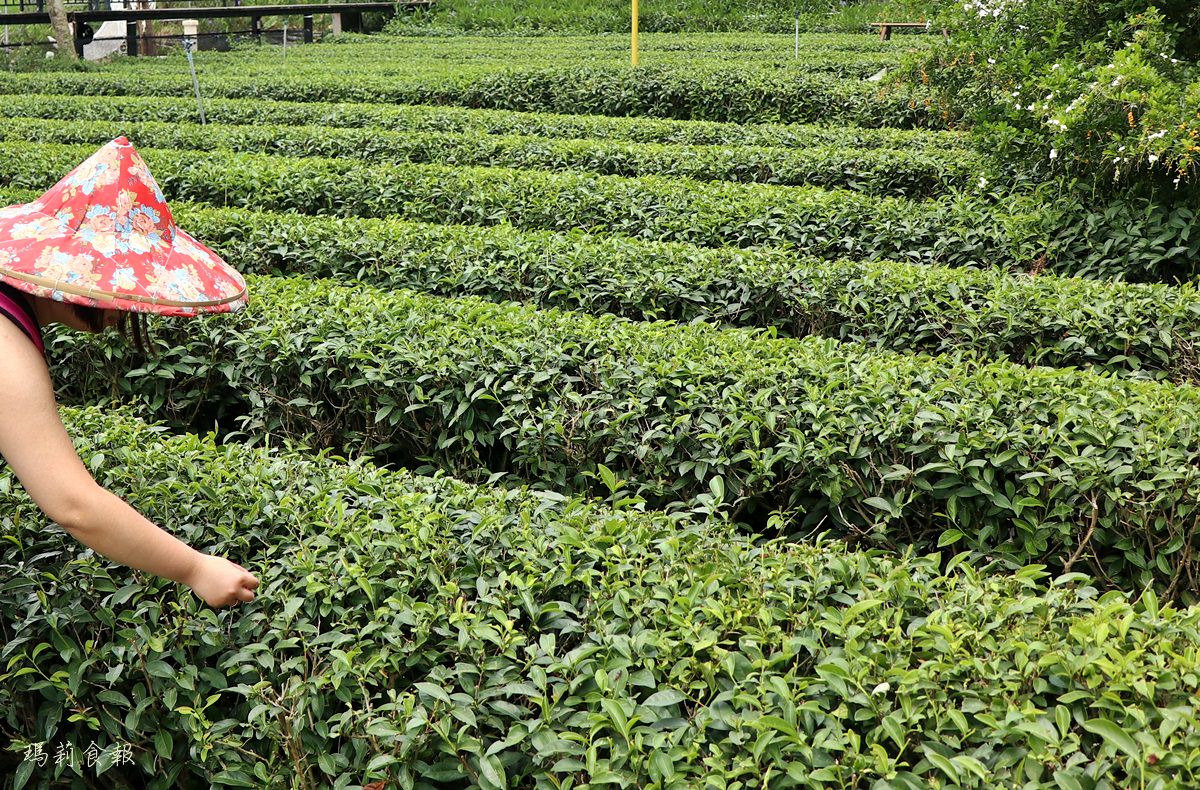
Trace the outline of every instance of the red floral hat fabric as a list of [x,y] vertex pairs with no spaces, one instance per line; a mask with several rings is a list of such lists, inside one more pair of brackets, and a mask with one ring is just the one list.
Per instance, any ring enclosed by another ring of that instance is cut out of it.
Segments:
[[143,160],[125,137],[119,137],[104,146],[36,200],[0,209],[0,277],[22,291],[66,302],[107,309],[174,315],[235,311],[246,304],[246,285],[243,277],[216,254],[176,226],[163,195]]

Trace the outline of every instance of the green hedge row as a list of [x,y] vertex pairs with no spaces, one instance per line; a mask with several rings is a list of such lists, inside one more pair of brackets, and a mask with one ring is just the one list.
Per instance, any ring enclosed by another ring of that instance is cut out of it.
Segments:
[[[448,73],[474,76],[516,67],[533,69],[595,67],[628,69],[630,60],[629,36],[568,36],[444,37],[358,37],[352,46],[314,46],[290,48],[285,57],[277,47],[244,48],[236,52],[198,54],[198,68],[205,75],[248,74],[277,74],[282,67],[303,80],[314,74],[337,73],[388,77]],[[801,36],[799,58],[792,36],[713,38],[672,36],[642,37],[639,53],[642,67],[683,69],[690,73],[716,69],[735,69],[744,73],[779,73],[864,79],[884,67],[896,65],[912,47],[902,45],[871,49],[849,42],[850,37]],[[116,59],[103,70],[120,73],[187,73],[187,61],[179,51],[156,61]],[[911,43],[923,43],[929,40],[907,39]]]
[[[217,124],[309,125],[358,128],[370,127],[409,133],[521,135],[556,138],[581,138],[648,143],[692,145],[734,145],[780,147],[855,146],[861,148],[901,148],[916,152],[943,151],[966,148],[966,138],[962,134],[940,131],[797,124],[745,124],[522,112],[451,107],[397,106],[363,103],[316,103],[206,98],[204,106],[207,122]],[[195,99],[160,96],[6,95],[0,105],[0,117],[25,117],[134,122],[155,121],[197,124],[199,117]]]
[[[937,13],[941,6],[938,2],[873,0],[868,3],[832,3],[827,0],[803,0],[784,4],[767,0],[736,0],[716,4],[702,0],[686,0],[668,4],[647,4],[638,9],[639,27],[644,37],[660,37],[680,31],[758,31],[764,34],[792,34],[797,30],[851,33],[870,39],[866,20],[892,18],[925,20]],[[541,3],[535,8],[513,4],[477,4],[467,0],[443,0],[415,13],[395,16],[382,28],[386,34],[401,36],[505,35],[549,33],[627,31],[630,26],[630,7],[624,3],[599,4],[560,0]],[[898,34],[890,43],[900,49],[904,47]],[[905,36],[905,40],[924,39],[928,36]],[[790,41],[782,35],[773,38]]]
[[[531,51],[439,53],[408,51],[411,39],[392,39],[382,47],[306,48],[289,51],[286,64],[281,64],[278,50],[238,53],[211,59],[201,64],[206,74],[216,77],[238,74],[269,75],[285,66],[289,74],[303,80],[337,71],[372,77],[407,78],[417,74],[435,79],[452,71],[455,75],[476,78],[515,68],[539,70],[552,68],[579,69],[630,70],[629,38],[625,37],[616,44],[590,49],[585,40],[573,47],[568,39],[565,46]],[[882,52],[804,52],[796,59],[793,46],[754,50],[712,49],[707,51],[639,46],[639,68],[669,70],[693,76],[715,71],[736,72],[745,77],[752,75],[793,77],[853,81],[863,80],[884,69],[897,70],[903,51]],[[136,61],[119,61],[109,71],[116,73],[179,73],[188,71],[185,59],[179,57],[147,67]]]
[[[382,288],[404,288],[445,296],[473,295],[494,301],[518,301],[644,320],[708,321],[734,327],[770,328],[784,336],[818,335],[891,349],[936,353],[967,352],[1032,365],[1085,367],[1124,376],[1198,383],[1196,348],[1200,346],[1200,298],[1193,284],[1177,287],[1044,276],[1009,275],[999,270],[954,269],[884,261],[828,261],[780,252],[706,248],[619,238],[521,231],[508,227],[443,226],[393,220],[317,217],[240,209],[220,209],[179,203],[173,207],[176,220],[243,271],[264,274],[298,274],[342,280],[355,279]],[[24,202],[37,195],[28,191],[0,190],[0,203]]]
[[[488,56],[495,58],[515,53],[529,56],[560,57],[583,53],[610,52],[627,54],[630,42],[627,34],[609,32],[594,34],[508,31],[499,38],[493,33],[472,34],[462,31],[452,38],[427,36],[348,33],[322,40],[320,47],[308,48],[304,55],[316,59],[342,56],[336,50],[371,53],[380,59],[425,58],[440,55],[459,58]],[[642,51],[653,56],[670,53],[695,56],[709,54],[764,59],[778,58],[793,61],[794,30],[790,26],[784,35],[756,31],[663,31],[649,34],[641,40]],[[802,31],[799,37],[801,62],[842,59],[854,55],[879,55],[895,61],[909,51],[930,47],[932,39],[916,37],[884,41],[875,36],[864,36],[860,30],[848,33]],[[269,52],[242,49],[235,54],[239,59],[268,61],[275,58]],[[497,41],[510,45],[506,51],[498,47]]]
[[995,167],[979,154],[956,148],[942,153],[922,153],[891,149],[864,150],[844,145],[802,149],[662,145],[580,140],[551,140],[527,136],[500,136],[485,134],[426,134],[289,125],[225,126],[152,122],[25,119],[0,120],[0,141],[100,145],[123,134],[140,147],[213,151],[224,150],[298,157],[318,156],[351,160],[357,164],[433,163],[456,166],[488,166],[586,172],[622,176],[665,175],[705,180],[836,187],[871,193],[918,197],[935,196],[951,188],[974,184],[986,172],[991,175]]
[[[1042,217],[1031,204],[1022,215],[1011,205],[965,204],[957,201],[925,202],[814,188],[708,182],[652,176],[632,178],[494,168],[469,168],[416,164],[361,166],[338,160],[144,149],[143,154],[168,199],[316,214],[375,217],[399,216],[427,222],[491,225],[506,223],[525,229],[576,230],[712,246],[780,245],[830,257],[893,258],[958,265],[1002,263],[1033,258],[1041,248],[1030,230]],[[95,147],[0,142],[0,186],[46,189],[91,152]]]
[[[278,64],[260,75],[233,72],[203,81],[208,96],[314,102],[351,101],[398,104],[438,104],[493,109],[742,122],[796,122],[851,123],[867,126],[940,127],[939,118],[929,109],[922,95],[856,80],[834,80],[825,75],[734,69],[690,71],[686,68],[568,67],[493,70],[475,75],[448,70],[427,74],[384,76],[357,73],[352,80],[327,67],[300,80],[281,72]],[[113,72],[109,73],[0,73],[0,93],[76,93],[90,95],[190,96],[193,90],[187,71],[171,74]]]
[[[1056,198],[1056,188],[1001,196],[953,194],[940,201],[922,201],[814,188],[716,182],[653,176],[634,178],[496,168],[470,168],[416,164],[361,166],[339,160],[147,149],[142,151],[169,199],[315,214],[376,217],[398,216],[425,222],[489,225],[508,224],[531,230],[573,230],[710,246],[775,246],[830,258],[889,259],[956,266],[1001,266],[1018,270],[1032,269],[1092,277],[1140,280],[1190,279],[1200,259],[1200,234],[1191,234],[1196,213],[1189,207],[1129,201],[1098,209]],[[45,189],[94,151],[93,147],[0,142],[0,186]]]
[[[1178,287],[1043,276],[1010,275],[998,270],[955,269],[884,261],[829,261],[772,251],[717,249],[627,239],[519,231],[510,227],[445,226],[394,220],[318,217],[240,209],[220,209],[179,203],[173,207],[176,220],[243,271],[264,274],[300,274],[341,280],[354,279],[382,288],[404,288],[445,296],[473,295],[494,301],[518,301],[644,320],[708,321],[734,327],[770,328],[784,336],[818,335],[891,349],[936,353],[967,352],[1032,365],[1085,367],[1124,376],[1198,383],[1196,349],[1200,344],[1200,297],[1192,283]],[[37,196],[31,191],[0,190],[0,203],[24,202]]]
[[391,220],[315,217],[238,209],[215,209],[179,204],[176,219],[228,258],[239,270],[357,280],[385,288],[405,288],[447,296],[473,295],[496,301],[512,300],[645,320],[713,321],[730,326],[771,328],[785,336],[821,335],[886,348],[937,353],[974,351],[983,356],[1036,365],[1089,367],[1122,375],[1197,383],[1200,376],[1200,296],[1192,284],[1179,287],[1007,274],[997,269],[957,269],[884,261],[861,262],[800,257],[782,252],[700,248],[688,245],[522,231],[507,227],[444,226]]
[[[1077,574],[1044,585],[1039,568],[988,575],[955,560],[851,551],[841,545],[748,541],[726,527],[464,484],[182,437],[168,439],[129,419],[84,410],[64,415],[98,480],[188,543],[247,565],[262,581],[256,602],[218,614],[175,584],[109,564],[45,521],[4,470],[0,602],[0,722],[12,741],[5,772],[21,787],[85,787],[210,788],[351,787],[382,779],[402,789],[615,786],[678,790],[705,785],[795,787],[1189,786],[1200,780],[1200,733],[1194,708],[1200,611],[1160,606],[1154,595],[1099,594]],[[53,762],[56,744],[83,754],[93,743],[107,754],[128,743],[135,763],[98,771],[77,758],[79,776]],[[49,759],[45,767],[19,759],[28,743],[44,743]]]
[[164,348],[147,364],[131,363],[116,337],[59,334],[49,346],[59,392],[71,403],[134,395],[178,426],[191,429],[219,428],[255,438],[290,438],[412,466],[426,463],[466,476],[508,473],[553,489],[603,494],[608,484],[595,476],[606,465],[653,507],[727,514],[757,530],[835,528],[844,535],[890,543],[954,544],[1027,561],[1084,566],[1115,582],[1161,583],[1171,595],[1191,596],[1197,576],[1195,521],[1200,493],[1200,395],[1196,390],[1060,370],[888,353],[822,339],[780,340],[758,332],[630,321],[463,298],[450,300],[316,280],[253,278],[251,308],[234,315],[155,325]]
[[[466,59],[482,57],[507,58],[513,53],[530,55],[540,53],[549,59],[602,51],[628,53],[629,37],[621,33],[555,35],[548,31],[524,34],[512,30],[499,37],[488,33],[470,34],[464,31],[452,37],[346,33],[322,40],[320,47],[304,48],[303,55],[316,59],[342,56],[335,50],[372,53],[381,58],[423,60],[439,56]],[[715,53],[723,56],[743,53],[750,57],[767,58],[781,53],[787,60],[793,57],[794,36],[790,28],[785,35],[740,31],[714,32],[664,32],[647,36],[641,42],[643,52],[654,54],[672,52],[694,55]],[[840,58],[855,53],[876,53],[897,59],[913,49],[927,48],[935,42],[926,36],[887,41],[855,31],[851,33],[800,33],[801,59]],[[243,49],[231,54],[245,61],[273,61],[279,58],[268,51]],[[497,43],[509,44],[507,49],[498,48]]]

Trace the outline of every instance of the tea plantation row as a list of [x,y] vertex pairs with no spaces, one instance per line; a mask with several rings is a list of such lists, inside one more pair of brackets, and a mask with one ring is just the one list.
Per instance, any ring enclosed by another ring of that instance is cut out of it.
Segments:
[[[548,58],[591,57],[604,52],[628,54],[629,38],[622,34],[572,35],[507,35],[501,38],[485,35],[462,35],[449,38],[436,36],[402,36],[350,33],[324,40],[322,48],[309,48],[303,53],[314,60],[344,56],[338,51],[369,53],[385,58],[390,53],[392,63],[399,59],[422,62],[440,57],[458,60],[488,59],[496,62],[512,63],[514,53]],[[723,57],[740,54],[761,59],[781,55],[791,61],[794,39],[790,31],[787,35],[753,32],[694,32],[646,33],[642,41],[649,53],[688,53],[694,58],[709,55]],[[901,52],[930,46],[929,39],[911,38],[900,41],[884,41],[856,33],[800,33],[801,59],[836,59],[871,53],[881,54],[893,59]],[[275,55],[263,50],[242,50],[235,55],[243,61],[278,61]]]
[[[487,73],[526,68],[626,67],[630,60],[628,35],[592,36],[488,36],[424,37],[354,36],[327,46],[290,48],[286,54],[272,47],[249,47],[221,55],[198,55],[198,68],[203,74],[220,77],[231,73],[276,75],[283,69],[303,80],[322,72],[365,73],[378,76],[436,75],[449,72],[474,78]],[[680,35],[657,36],[652,34],[641,37],[640,64],[695,72],[733,69],[750,73],[782,71],[793,74],[818,74],[826,78],[864,78],[887,66],[896,64],[904,53],[928,45],[930,39],[910,38],[902,42],[865,42],[860,35],[801,35],[798,57],[793,36],[715,35],[690,36]],[[105,66],[106,73],[187,73],[186,60],[176,57],[158,62],[120,59]]]
[[1192,283],[1178,287],[1005,273],[996,269],[951,268],[887,261],[828,260],[769,250],[716,249],[622,238],[373,219],[317,217],[180,204],[176,215],[246,272],[295,274],[361,281],[384,288],[405,288],[447,296],[468,295],[640,319],[705,320],[731,326],[770,328],[786,336],[820,335],[898,350],[966,353],[1045,366],[1082,366],[1120,375],[1199,383],[1200,297]]
[[[352,160],[144,149],[143,153],[168,198],[275,210],[374,217],[401,216],[421,221],[490,225],[504,223],[527,229],[575,229],[715,247],[769,245],[829,257],[886,258],[952,265],[1031,265],[1039,259],[1053,271],[1142,279],[1185,277],[1200,258],[1200,236],[1186,233],[1192,210],[1185,206],[1140,215],[1141,204],[1131,203],[1119,210],[1089,215],[1079,204],[1047,205],[1043,194],[1012,196],[1003,201],[961,196],[936,202],[873,196],[842,190],[717,182],[650,176],[634,178],[500,168],[475,168],[422,164],[358,166]],[[45,189],[95,148],[54,144],[0,143],[0,186]],[[1129,244],[1113,245],[1114,233],[1131,237]]]
[[[259,75],[237,71],[204,80],[208,96],[315,102],[367,102],[401,104],[448,104],[476,108],[745,122],[760,121],[854,123],[866,126],[940,127],[920,92],[885,90],[862,80],[832,80],[826,75],[728,67],[722,70],[677,68],[569,67],[490,71],[474,75],[447,64],[440,71],[384,76],[364,72],[347,81],[335,64],[323,65],[302,79],[292,78],[276,64]],[[0,94],[73,93],[88,95],[192,96],[193,88],[186,69],[172,75],[148,70],[77,73],[0,73]],[[355,68],[352,61],[341,65],[341,71]]]
[[656,323],[372,289],[315,280],[254,277],[255,302],[238,314],[155,327],[165,346],[156,358],[133,371],[120,339],[63,334],[51,346],[60,394],[84,402],[134,395],[181,429],[233,429],[250,439],[286,438],[416,466],[424,462],[474,480],[499,471],[548,489],[605,495],[599,466],[609,467],[652,507],[727,514],[761,531],[835,529],[843,535],[886,543],[952,544],[1025,562],[1090,569],[1104,583],[1157,586],[1166,595],[1192,599],[1198,569],[1189,538],[1200,504],[1200,390],[1077,372],[898,354],[820,339],[786,340],[746,331]]
[[0,119],[0,141],[101,145],[122,134],[139,141],[139,148],[215,151],[269,152],[281,156],[342,158],[364,163],[388,164],[408,162],[468,166],[490,166],[588,172],[618,176],[667,175],[705,180],[841,187],[871,193],[914,197],[935,196],[950,188],[976,184],[984,172],[991,174],[995,167],[979,154],[961,148],[938,152],[882,148],[864,150],[855,145],[831,145],[801,149],[756,147],[690,146],[584,140],[554,140],[524,135],[501,136],[484,133],[410,133],[291,125],[208,125],[155,122],[63,120],[35,119]]
[[[369,219],[318,217],[177,203],[175,218],[244,272],[295,274],[365,282],[381,288],[404,288],[445,296],[468,295],[647,320],[710,321],[729,326],[772,329],[785,336],[819,335],[892,349],[937,353],[958,352],[1052,367],[1080,366],[1124,376],[1198,383],[1195,350],[1200,344],[1200,297],[1191,283],[1178,287],[1042,276],[1009,275],[997,270],[957,269],[883,261],[825,260],[782,252],[707,248],[620,238],[519,231],[509,227],[471,227]],[[0,189],[0,203],[26,202],[37,192]]]
[[[329,786],[341,789],[389,773],[405,787],[568,788],[599,784],[678,790],[713,783],[788,787],[885,786],[899,788],[942,786],[1172,787],[1200,782],[1200,738],[1193,703],[1199,669],[1200,611],[1160,605],[1155,595],[1098,594],[1079,573],[1050,582],[1036,565],[1011,573],[983,574],[956,558],[881,555],[823,542],[808,545],[746,540],[726,527],[439,479],[159,434],[132,419],[87,410],[66,412],[67,424],[100,481],[166,527],[206,550],[256,563],[264,595],[278,603],[225,621],[193,599],[178,601],[173,583],[117,570],[47,523],[5,469],[0,475],[2,566],[0,617],[9,634],[0,650],[0,704],[27,738],[63,738],[74,747],[136,743],[136,764],[108,769],[100,781],[164,788]],[[26,778],[39,769],[27,760],[14,770]]]
[[[373,128],[398,132],[515,135],[576,139],[581,138],[646,143],[781,147],[854,146],[862,148],[888,148],[922,152],[969,148],[962,134],[942,131],[805,124],[745,124],[472,109],[456,107],[406,106],[366,103],[324,103],[205,98],[204,107],[208,123],[232,125],[313,125],[338,128]],[[30,117],[69,120],[196,123],[200,120],[194,99],[165,96],[93,96],[70,94],[38,94],[30,95],[5,95],[0,105],[0,118]]]
[[[959,352],[1053,367],[1080,366],[1124,376],[1197,383],[1196,347],[1200,347],[1200,297],[1191,283],[1179,287],[1058,277],[1011,275],[997,270],[957,269],[883,261],[828,260],[769,250],[713,249],[632,239],[518,231],[510,227],[473,227],[386,220],[308,216],[176,203],[175,218],[245,272],[278,273],[360,281],[382,288],[404,288],[446,296],[468,295],[647,320],[710,321],[729,326],[772,329],[786,336],[820,335],[887,348],[932,353]],[[26,202],[38,196],[29,190],[0,190],[0,203]]]

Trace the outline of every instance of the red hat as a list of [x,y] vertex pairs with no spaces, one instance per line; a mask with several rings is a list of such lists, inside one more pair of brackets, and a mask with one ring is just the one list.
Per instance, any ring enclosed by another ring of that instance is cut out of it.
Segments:
[[92,307],[169,315],[193,315],[206,312],[230,312],[246,305],[246,285],[242,276],[208,248],[177,227],[163,195],[144,162],[125,137],[119,137],[104,146],[36,200],[0,209],[0,279],[29,294]]

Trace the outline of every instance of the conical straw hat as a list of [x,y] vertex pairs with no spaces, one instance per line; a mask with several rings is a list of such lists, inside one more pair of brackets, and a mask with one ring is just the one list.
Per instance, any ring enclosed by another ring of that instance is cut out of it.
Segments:
[[244,278],[217,255],[177,226],[163,195],[144,162],[125,137],[119,137],[104,146],[36,200],[0,209],[0,278],[27,293],[91,307],[171,315],[237,311],[247,303]]

